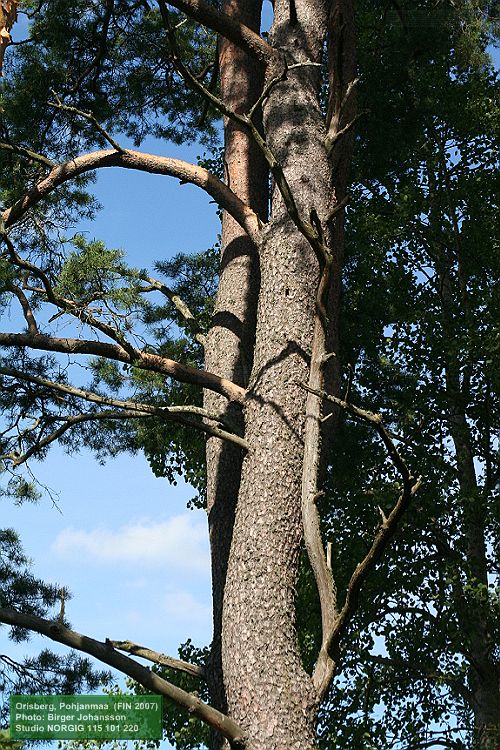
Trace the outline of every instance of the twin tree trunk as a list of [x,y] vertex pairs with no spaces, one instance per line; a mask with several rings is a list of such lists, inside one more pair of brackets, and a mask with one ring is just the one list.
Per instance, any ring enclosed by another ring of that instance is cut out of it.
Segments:
[[[237,447],[209,439],[207,447],[209,520],[212,555],[214,614],[214,641],[210,669],[212,700],[245,730],[248,750],[306,750],[315,746],[315,721],[318,701],[311,679],[301,664],[295,626],[295,590],[302,537],[301,490],[306,393],[296,384],[308,380],[320,265],[311,247],[293,223],[275,184],[272,189],[270,218],[261,245],[257,248],[228,214],[223,216],[222,267],[214,321],[207,346],[206,367],[250,389],[242,413],[231,414],[243,423],[250,449],[244,456]],[[283,169],[301,215],[308,220],[313,208],[331,238],[328,218],[345,184],[345,171],[350,160],[341,160],[335,176],[325,144],[326,128],[319,101],[320,67],[328,22],[326,2],[275,2],[270,43],[284,53],[289,68],[285,79],[271,86],[264,102],[261,127],[267,143]],[[230,187],[266,221],[268,210],[268,170],[262,154],[245,130],[225,121],[225,174]],[[257,65],[231,43],[222,40],[219,51],[222,96],[226,104],[238,113],[248,112],[266,85]],[[261,0],[225,0],[223,11],[256,30],[260,28]],[[342,228],[334,230],[338,242],[330,242],[336,270],[340,269]],[[222,398],[207,393],[207,406],[212,409]],[[330,327],[334,333],[336,312],[330,304]],[[338,274],[332,285],[338,291]]]
[[[227,212],[223,218],[221,273],[214,320],[206,346],[206,369],[204,383],[218,381],[217,391],[233,397],[246,392],[242,407],[209,390],[205,396],[208,412],[223,412],[244,432],[248,450],[212,437],[207,442],[208,505],[213,577],[214,635],[208,674],[211,703],[237,723],[228,736],[242,730],[247,750],[314,750],[317,708],[333,671],[330,650],[334,632],[323,626],[323,647],[313,679],[302,666],[297,639],[295,609],[296,585],[304,524],[309,555],[314,569],[314,544],[321,546],[318,532],[311,542],[310,516],[303,525],[301,500],[313,501],[317,488],[316,473],[323,463],[321,454],[312,458],[313,472],[303,473],[304,455],[320,454],[319,412],[311,409],[301,384],[309,380],[316,393],[323,377],[334,393],[339,372],[320,368],[326,340],[328,352],[336,351],[343,236],[342,204],[345,197],[355,118],[356,63],[352,0],[275,0],[269,47],[248,30],[259,32],[262,0],[222,0],[223,15],[198,0],[177,0],[173,6],[212,21],[214,29],[229,27],[228,38],[242,43],[240,48],[221,36],[219,51],[221,97],[232,117],[225,121],[225,178],[231,192],[203,170],[180,162],[117,148],[83,156],[53,169],[25,197],[3,213],[2,228],[14,223],[46,194],[66,180],[100,166],[123,166],[182,177],[204,187],[214,197],[222,196],[251,234],[256,213],[265,228],[249,236]],[[479,744],[486,749],[498,747],[498,676],[492,657],[491,617],[487,605],[470,612],[458,606],[471,668],[470,688]],[[447,387],[459,478],[465,507],[469,584],[487,586],[484,508],[479,503],[470,436],[462,407],[458,371],[448,362]],[[220,728],[225,720],[195,699],[109,647],[42,619],[3,609],[2,622],[23,626],[90,653],[154,689],[159,688],[190,711]],[[40,334],[27,314],[28,334],[3,334],[2,344],[52,351],[100,354],[168,374],[193,382],[194,372],[170,360],[119,345],[50,337]],[[323,568],[315,570],[325,622],[335,613],[334,594],[321,585],[330,574],[322,555]],[[16,10],[16,2],[0,1],[0,65]],[[373,541],[374,560],[386,545],[387,518]],[[321,65],[328,66],[328,96],[324,113],[321,108]],[[254,107],[256,130],[251,137],[243,119]],[[403,471],[404,497],[418,488]],[[363,580],[359,575],[349,592],[353,601]],[[345,606],[336,622],[345,623],[352,612]],[[263,66],[263,58],[275,52],[274,65]],[[276,183],[269,185],[269,163],[273,164]],[[213,748],[222,748],[226,741],[214,735]],[[14,259],[16,250],[6,235],[2,235]],[[267,160],[257,142],[262,134]],[[160,2],[161,13],[168,16],[165,3]],[[255,61],[243,50],[253,50]]]

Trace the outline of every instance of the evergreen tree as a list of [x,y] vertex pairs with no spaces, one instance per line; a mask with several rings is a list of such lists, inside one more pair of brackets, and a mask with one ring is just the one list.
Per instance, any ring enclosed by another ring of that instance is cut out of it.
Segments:
[[[42,458],[56,439],[71,450],[84,441],[101,456],[113,450],[144,450],[155,473],[173,479],[180,470],[195,484],[208,511],[212,557],[214,638],[202,669],[187,647],[183,661],[174,661],[132,644],[94,641],[16,600],[2,603],[0,621],[75,646],[168,698],[212,728],[211,745],[271,750],[325,746],[393,746],[396,736],[402,747],[461,746],[453,731],[429,738],[430,724],[463,707],[470,746],[498,747],[497,609],[488,589],[488,555],[499,525],[492,494],[496,475],[491,434],[495,417],[492,324],[495,264],[488,251],[493,228],[492,137],[491,76],[483,53],[492,29],[488,2],[359,3],[355,14],[350,0],[275,0],[270,34],[260,34],[262,0],[87,3],[52,0],[20,6],[31,18],[30,41],[7,52],[1,103],[2,303],[18,303],[23,329],[0,333],[5,491],[16,498],[34,492],[18,471],[33,457]],[[171,176],[204,189],[223,210],[220,258],[178,258],[151,271],[129,267],[122,252],[68,234],[72,224],[97,210],[90,191],[94,171],[114,166]],[[138,147],[147,134],[178,143],[196,136],[212,151],[217,147],[216,116],[224,117],[223,173],[215,157],[196,165],[127,148],[120,141],[127,135]],[[172,676],[142,668],[126,651],[191,677],[180,689]],[[394,716],[383,729],[373,711],[381,699]],[[206,680],[205,702],[191,692],[193,677]],[[201,737],[186,730],[178,743],[192,747]],[[354,188],[349,198],[348,185],[355,134]],[[84,360],[90,376],[83,384],[75,362]],[[206,435],[206,465],[200,447],[199,433]],[[73,320],[74,338],[60,327]],[[409,668],[418,657],[420,679]],[[479,233],[483,254],[474,258]]]

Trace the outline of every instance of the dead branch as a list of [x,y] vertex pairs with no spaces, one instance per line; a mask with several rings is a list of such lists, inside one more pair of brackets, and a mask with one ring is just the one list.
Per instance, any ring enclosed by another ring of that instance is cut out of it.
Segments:
[[28,332],[33,335],[39,334],[39,332],[36,320],[34,316],[33,311],[26,296],[18,286],[12,283],[5,284],[5,290],[9,291],[17,297],[21,306],[25,320],[28,326]]
[[[80,424],[91,421],[96,422],[100,421],[150,418],[156,415],[148,411],[141,411],[137,409],[132,410],[92,412],[68,416],[53,417],[50,421],[58,421],[63,420],[63,424],[54,431],[37,441],[23,454],[13,452],[0,456],[0,459],[11,461],[13,467],[17,467],[28,461],[30,457],[60,438],[70,429]],[[167,410],[170,407],[165,407],[163,418],[180,423],[192,428],[196,428],[214,436],[236,444],[241,448],[248,449],[248,443],[242,438],[212,425],[188,418]]]
[[190,675],[199,678],[205,678],[205,671],[203,667],[174,658],[139,645],[129,641],[110,641],[109,643],[116,649],[135,655],[148,660],[152,662]]
[[[318,695],[324,694],[331,679],[335,666],[328,649],[327,636],[337,616],[337,591],[331,563],[331,546],[327,557],[325,555],[321,533],[320,518],[317,502],[319,496],[318,485],[322,423],[322,399],[317,398],[316,393],[323,383],[324,369],[327,358],[326,346],[327,336],[327,315],[326,310],[332,264],[332,255],[324,248],[323,257],[319,257],[321,272],[316,299],[316,311],[310,364],[308,393],[306,401],[301,497],[301,507],[304,542],[320,599],[322,627],[322,644],[319,652],[313,677],[313,683]],[[321,242],[324,247],[319,220],[315,212],[311,212],[311,223],[317,223]]]
[[253,121],[256,109],[269,95],[271,88],[285,78],[287,69],[286,62],[279,58],[269,79],[261,95],[248,114],[239,114],[229,107],[199,81],[197,77],[184,65],[177,51],[174,31],[169,27],[168,14],[164,11],[163,18],[173,51],[172,60],[178,72],[192,89],[198,92],[224,115],[247,130],[264,156],[276,184],[280,192],[290,217],[298,229],[308,242],[321,262],[329,253],[322,236],[315,226],[300,215],[296,202],[281,165]]
[[120,272],[122,276],[128,276],[132,278],[137,278],[147,283],[150,287],[140,289],[141,293],[155,290],[160,292],[170,300],[181,317],[185,326],[197,341],[204,347],[206,341],[201,328],[193,314],[186,303],[166,285],[162,282],[144,273],[126,272]]
[[92,412],[68,416],[54,415],[45,419],[52,421],[64,420],[64,424],[38,442],[23,455],[6,456],[2,458],[10,458],[16,467],[24,462],[37,451],[53,442],[72,427],[83,422],[96,420],[141,418],[150,417],[158,417],[199,429],[207,433],[236,444],[247,451],[250,445],[240,436],[223,428],[228,424],[223,417],[209,412],[201,407],[187,405],[155,406],[134,401],[111,398],[62,383],[54,382],[39,376],[31,375],[12,368],[0,367],[0,374],[47,388],[55,393],[73,396],[89,402],[113,407],[124,411]]
[[362,110],[355,115],[344,127],[338,129],[336,120],[332,120],[329,130],[325,139],[325,145],[328,155],[330,155],[336,143],[351,130],[361,117],[368,113],[368,110]]
[[[356,567],[348,584],[345,602],[340,612],[330,623],[327,633],[323,632],[323,643],[313,676],[313,682],[317,685],[320,698],[325,694],[328,684],[323,677],[325,662],[329,659],[335,659],[341,639],[349,622],[356,611],[358,598],[361,587],[381,558],[385,549],[397,530],[398,525],[411,500],[421,485],[421,478],[415,478],[409,470],[383,423],[381,415],[358,407],[319,389],[315,389],[303,383],[298,383],[302,388],[320,399],[327,400],[339,406],[349,413],[372,425],[379,435],[387,450],[389,457],[402,479],[403,487],[395,504],[388,516],[384,516],[370,548],[364,558]],[[327,653],[321,654],[325,648]]]
[[76,115],[90,122],[94,127],[109,143],[117,152],[124,154],[125,150],[103,127],[91,112],[86,112],[75,107],[63,104],[56,92],[52,91],[53,94],[56,100],[47,102],[48,105],[60,111],[61,111]]
[[198,697],[175,686],[129,657],[117,651],[109,640],[101,642],[66,628],[61,623],[22,613],[12,609],[0,608],[0,622],[16,627],[20,627],[44,635],[52,640],[92,656],[134,679],[146,688],[167,698],[223,735],[235,750],[242,750],[245,746],[243,731],[232,719],[210,706],[202,702]]

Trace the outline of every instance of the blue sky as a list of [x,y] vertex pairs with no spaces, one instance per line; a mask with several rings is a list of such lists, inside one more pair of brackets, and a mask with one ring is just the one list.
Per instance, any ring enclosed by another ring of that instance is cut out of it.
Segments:
[[[88,451],[70,457],[55,447],[44,462],[32,466],[37,478],[57,495],[57,507],[47,495],[38,505],[17,508],[2,500],[2,527],[14,527],[20,534],[27,553],[33,558],[35,573],[45,580],[66,585],[74,595],[65,609],[74,629],[96,638],[128,639],[175,656],[178,644],[191,636],[196,645],[206,645],[211,638],[210,577],[205,512],[185,510],[193,491],[181,482],[174,488],[165,480],[155,478],[143,457],[123,455],[100,466]],[[98,237],[109,246],[125,249],[130,264],[151,269],[154,260],[167,258],[180,251],[199,251],[214,243],[219,227],[214,206],[201,190],[165,177],[117,169],[100,171],[94,192],[103,206],[95,222],[78,226],[89,238]],[[144,150],[194,161],[203,150],[197,146],[179,148],[151,141],[143,145]],[[13,647],[0,629],[1,652],[19,656],[49,645],[45,639],[35,636],[30,643]]]
[[[185,508],[194,491],[181,481],[174,488],[164,479],[156,479],[143,456],[122,455],[101,466],[87,450],[71,457],[55,446],[45,461],[31,465],[38,480],[49,487],[56,500],[55,506],[48,495],[38,504],[14,507],[7,501],[2,502],[2,527],[14,527],[20,534],[27,553],[33,560],[35,573],[46,581],[66,585],[74,595],[65,608],[74,629],[98,639],[131,640],[164,653],[176,655],[178,645],[191,637],[196,645],[205,646],[211,639],[210,573],[206,513]],[[89,238],[98,237],[109,246],[125,249],[129,264],[150,269],[155,260],[167,258],[180,251],[198,251],[213,245],[220,229],[215,206],[199,188],[180,184],[171,178],[118,169],[101,170],[94,191],[103,207],[94,223],[82,224],[77,228]],[[141,149],[194,161],[203,150],[198,146],[173,147],[150,140]],[[46,639],[35,635],[29,644],[13,647],[1,630],[0,639],[1,652],[18,656],[50,645]],[[15,315],[1,323],[4,330],[11,329]]]

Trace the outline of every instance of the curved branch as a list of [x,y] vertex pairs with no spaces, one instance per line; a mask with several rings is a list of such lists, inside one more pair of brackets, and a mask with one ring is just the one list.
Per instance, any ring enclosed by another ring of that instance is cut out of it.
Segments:
[[203,346],[206,344],[206,338],[202,331],[201,327],[186,303],[180,297],[161,281],[154,278],[143,272],[132,272],[128,273],[122,272],[123,276],[139,279],[147,283],[150,287],[140,289],[141,292],[154,291],[159,291],[172,302],[182,320],[183,326],[191,333],[195,340]]
[[209,372],[184,365],[176,361],[159,355],[136,350],[135,358],[120,345],[96,341],[67,338],[52,337],[42,334],[10,333],[0,333],[0,346],[9,347],[25,347],[38,350],[57,352],[70,355],[83,354],[98,356],[131,365],[138,368],[171,377],[175,380],[200,386],[218,393],[233,401],[243,402],[246,394],[245,390],[231,381]]
[[235,20],[230,16],[201,0],[169,0],[169,4],[184,12],[191,18],[223,36],[267,67],[277,56],[276,51],[260,35],[244,24]]
[[230,188],[207,170],[185,161],[127,149],[121,152],[114,150],[104,150],[87,153],[62,164],[55,166],[44,179],[39,182],[12,206],[3,212],[2,217],[6,228],[12,226],[31,208],[58,187],[68,181],[88,172],[107,167],[118,167],[174,177],[182,182],[194,184],[204,190],[241,225],[255,243],[260,239],[260,221],[256,213],[233,193]]
[[[51,421],[63,421],[63,423],[51,433],[42,438],[21,455],[17,453],[3,454],[0,459],[10,460],[14,468],[26,462],[33,455],[57,440],[73,427],[84,422],[149,418],[156,416],[154,412],[132,408],[127,410],[117,411],[108,410],[99,412],[92,412],[66,416],[53,417]],[[189,407],[163,407],[161,417],[190,427],[194,427],[214,436],[234,443],[244,449],[249,449],[249,444],[239,436],[217,427],[183,415],[183,411],[189,413]],[[172,411],[177,408],[178,412]]]
[[12,283],[7,283],[4,288],[16,296],[21,306],[25,320],[26,320],[28,328],[28,332],[33,335],[39,334],[39,332],[36,320],[34,316],[33,311],[26,296],[21,289]]
[[212,707],[204,703],[196,696],[185,691],[170,683],[139,663],[114,649],[111,641],[101,642],[71,630],[59,623],[19,612],[12,609],[0,608],[0,622],[16,627],[24,628],[44,635],[52,640],[90,655],[134,679],[147,689],[166,697],[226,737],[232,748],[244,749],[245,743],[242,729],[231,719]]
[[323,698],[330,680],[323,678],[324,666],[328,659],[335,661],[341,639],[352,617],[356,611],[360,589],[381,558],[384,551],[397,530],[398,525],[412,498],[420,488],[422,480],[413,476],[396,447],[388,431],[384,426],[381,415],[361,408],[319,389],[313,388],[303,383],[297,384],[311,394],[335,404],[354,416],[372,425],[384,444],[391,461],[401,477],[403,486],[396,502],[388,516],[379,508],[382,520],[369,550],[363,559],[356,567],[348,583],[345,601],[340,613],[331,621],[327,632],[323,634],[323,641],[319,657],[314,671],[313,680],[317,688],[319,697]]

